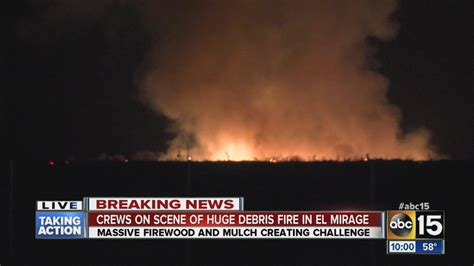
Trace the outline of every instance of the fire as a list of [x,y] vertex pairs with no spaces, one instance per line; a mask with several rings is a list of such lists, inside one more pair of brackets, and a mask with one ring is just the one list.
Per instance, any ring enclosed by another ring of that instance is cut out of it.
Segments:
[[215,150],[211,151],[210,160],[222,160],[239,161],[243,161],[250,160],[254,159],[254,153],[252,149],[249,145],[244,142],[233,142],[231,141],[219,146]]
[[391,16],[396,9],[395,2],[350,1],[335,5],[320,1],[306,1],[296,4],[289,0],[277,1],[241,1],[237,9],[225,1],[204,2],[196,12],[182,12],[180,4],[174,12],[159,8],[152,9],[150,21],[171,38],[160,38],[157,46],[151,47],[152,68],[146,69],[142,83],[143,100],[157,111],[175,122],[169,129],[176,135],[161,158],[173,160],[185,159],[181,154],[190,154],[193,161],[220,160],[229,161],[255,160],[272,162],[330,160],[363,160],[368,153],[373,158],[424,160],[437,157],[436,149],[432,146],[430,131],[422,127],[408,131],[401,128],[401,110],[389,101],[387,94],[390,87],[390,81],[371,64],[378,61],[367,42],[368,37],[385,41],[395,36],[398,30]]

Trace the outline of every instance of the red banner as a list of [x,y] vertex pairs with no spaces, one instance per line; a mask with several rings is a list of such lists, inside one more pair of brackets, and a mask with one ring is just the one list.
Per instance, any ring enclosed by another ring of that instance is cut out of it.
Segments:
[[363,212],[359,211],[355,212],[249,212],[175,212],[171,213],[167,212],[88,212],[88,225],[105,227],[112,226],[150,226],[191,227],[189,226],[204,227],[233,226],[249,226],[253,227],[258,226],[298,226],[302,227],[306,226],[351,227],[381,227],[381,212]]

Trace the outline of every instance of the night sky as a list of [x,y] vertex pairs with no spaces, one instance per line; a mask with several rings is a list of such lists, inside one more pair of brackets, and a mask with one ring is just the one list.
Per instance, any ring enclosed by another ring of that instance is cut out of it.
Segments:
[[[0,101],[0,133],[2,149],[8,157],[41,159],[96,158],[100,153],[129,155],[144,150],[164,151],[174,135],[167,130],[172,122],[147,106],[139,96],[138,82],[147,63],[146,55],[150,48],[152,36],[142,26],[140,16],[131,4],[115,4],[100,17],[80,19],[65,17],[58,23],[52,15],[48,17],[51,1],[13,1],[3,12],[6,19],[2,58],[4,76]],[[376,52],[377,69],[390,79],[389,100],[400,107],[403,116],[402,127],[406,131],[422,125],[432,131],[432,141],[442,153],[453,159],[472,159],[474,147],[473,143],[472,46],[472,1],[402,1],[395,16],[401,25],[398,36],[391,41],[367,40]]]

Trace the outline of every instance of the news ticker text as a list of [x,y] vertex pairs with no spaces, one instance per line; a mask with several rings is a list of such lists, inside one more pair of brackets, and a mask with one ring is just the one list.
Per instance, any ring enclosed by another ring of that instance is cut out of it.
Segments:
[[196,198],[94,198],[90,197],[79,201],[37,201],[36,216],[36,239],[218,239],[387,239],[387,254],[445,254],[445,232],[444,211],[389,210],[385,211],[244,211],[243,205],[244,201],[242,197]]

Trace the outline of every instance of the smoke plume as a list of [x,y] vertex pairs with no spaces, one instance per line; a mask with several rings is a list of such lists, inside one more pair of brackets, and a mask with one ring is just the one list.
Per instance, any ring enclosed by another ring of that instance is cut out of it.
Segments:
[[[143,100],[157,111],[162,113],[176,122],[170,129],[176,136],[163,158],[171,159],[182,158],[217,160],[239,160],[291,158],[310,159],[336,159],[370,157],[428,159],[437,156],[430,144],[430,132],[423,128],[404,133],[400,127],[401,111],[387,100],[388,79],[374,70],[373,50],[368,44],[368,38],[389,40],[397,35],[397,23],[391,18],[397,7],[397,1],[362,0],[358,1],[300,0],[189,0],[185,1],[143,1],[136,5],[142,15],[143,23],[152,38],[151,50],[144,65],[145,71],[140,81]],[[87,12],[95,16],[112,1],[100,1],[93,13],[91,8],[78,8],[80,16]],[[82,2],[70,1],[80,6]],[[68,10],[76,9],[69,4]]]
[[390,19],[397,6],[395,1],[326,1],[246,0],[240,1],[183,1],[173,5],[154,2],[146,8],[146,23],[150,29],[159,31],[154,51],[150,56],[151,68],[143,80],[144,99],[152,106],[177,122],[173,129],[177,136],[171,144],[165,158],[175,158],[180,154],[188,153],[197,159],[222,160],[240,160],[278,158],[322,159],[359,158],[369,154],[373,157],[426,159],[435,155],[430,146],[430,133],[422,128],[405,134],[400,128],[401,111],[387,100],[388,79],[374,71],[367,41],[369,37],[388,40],[397,34],[397,24]]

